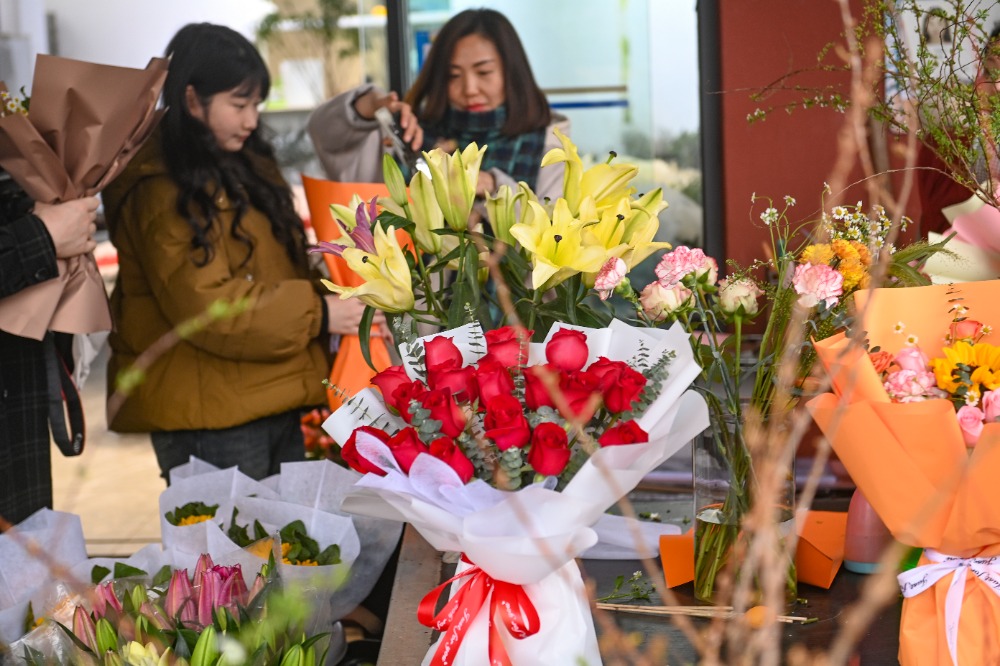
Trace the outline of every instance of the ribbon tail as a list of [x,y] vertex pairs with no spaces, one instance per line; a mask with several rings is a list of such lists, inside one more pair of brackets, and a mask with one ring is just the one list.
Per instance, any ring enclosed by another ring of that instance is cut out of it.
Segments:
[[946,597],[945,606],[945,626],[947,642],[953,665],[958,666],[957,644],[958,640],[958,630],[962,607],[968,567],[963,566],[954,572]]

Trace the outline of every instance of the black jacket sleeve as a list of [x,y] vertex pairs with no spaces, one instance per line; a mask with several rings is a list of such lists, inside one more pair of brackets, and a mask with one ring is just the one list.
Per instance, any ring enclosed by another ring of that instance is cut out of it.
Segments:
[[42,221],[29,212],[31,201],[22,193],[18,194],[11,192],[12,182],[0,182],[0,297],[11,295],[35,284],[57,277],[58,270],[53,242]]

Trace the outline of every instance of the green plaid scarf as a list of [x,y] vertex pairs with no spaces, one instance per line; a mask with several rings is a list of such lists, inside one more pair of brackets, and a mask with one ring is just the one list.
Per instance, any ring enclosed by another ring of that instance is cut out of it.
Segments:
[[471,112],[449,109],[439,124],[425,129],[424,150],[430,150],[441,142],[454,141],[460,149],[475,141],[479,146],[488,145],[482,164],[483,169],[496,168],[511,176],[516,181],[525,181],[534,189],[536,183],[544,148],[546,128],[539,129],[513,137],[506,136],[501,132],[506,119],[506,108],[502,105],[494,110],[483,112]]

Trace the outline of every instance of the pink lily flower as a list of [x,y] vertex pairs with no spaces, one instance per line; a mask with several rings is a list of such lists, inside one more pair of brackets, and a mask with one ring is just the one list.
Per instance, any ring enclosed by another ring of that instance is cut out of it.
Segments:
[[93,603],[95,616],[99,618],[104,617],[109,606],[119,613],[122,611],[122,605],[115,593],[112,582],[109,582],[99,585],[95,589]]
[[[367,205],[362,202],[356,210],[356,226],[350,231],[337,220],[343,231],[353,242],[354,246],[361,250],[370,254],[376,254],[376,250],[371,225],[378,216],[377,203],[377,197],[373,197]],[[310,248],[311,252],[327,253],[340,256],[345,248],[350,246],[331,242],[322,241],[317,243],[317,247]]]
[[193,606],[192,593],[192,587],[186,570],[176,570],[173,573],[165,595],[165,600],[164,609],[167,615],[171,618],[176,618],[183,614],[186,605]]
[[200,585],[203,573],[215,566],[214,562],[209,554],[203,553],[198,559],[192,579],[192,584],[196,587]]
[[92,650],[96,652],[97,646],[95,624],[89,613],[81,606],[77,606],[74,612],[73,621],[73,634]]

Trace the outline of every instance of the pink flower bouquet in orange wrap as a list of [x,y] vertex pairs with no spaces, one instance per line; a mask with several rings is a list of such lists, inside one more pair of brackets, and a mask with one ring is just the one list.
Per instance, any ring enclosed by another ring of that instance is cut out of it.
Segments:
[[[946,399],[929,399],[916,402],[892,402],[865,349],[841,335],[815,343],[819,358],[832,377],[834,393],[821,395],[808,403],[811,411],[853,479],[896,538],[902,543],[926,549],[917,568],[899,576],[903,597],[899,659],[904,666],[1000,663],[1000,505],[994,494],[1000,462],[1000,422],[985,423],[975,449],[967,449],[953,403]],[[860,330],[865,331],[871,346],[894,354],[907,345],[918,345],[930,357],[941,356],[946,334],[956,315],[956,308],[966,308],[970,317],[994,326],[1000,323],[1000,280],[902,289],[877,289],[856,294]]]

